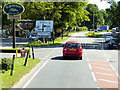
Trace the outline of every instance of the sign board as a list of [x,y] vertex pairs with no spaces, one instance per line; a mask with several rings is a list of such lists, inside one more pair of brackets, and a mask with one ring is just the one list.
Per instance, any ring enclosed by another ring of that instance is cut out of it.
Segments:
[[44,36],[44,35],[48,36],[51,35],[51,32],[38,32],[39,37],[40,36]]
[[62,33],[62,29],[56,29],[57,34],[58,33]]
[[11,4],[7,4],[4,8],[4,12],[9,15],[18,15],[23,13],[24,11],[24,7],[22,5],[15,3],[9,3]]
[[21,19],[21,15],[7,15],[7,19]]
[[[36,26],[35,31],[37,32],[41,32],[39,31],[43,32],[53,32],[53,20],[37,20],[36,22]],[[45,34],[46,33],[44,33],[44,34]]]

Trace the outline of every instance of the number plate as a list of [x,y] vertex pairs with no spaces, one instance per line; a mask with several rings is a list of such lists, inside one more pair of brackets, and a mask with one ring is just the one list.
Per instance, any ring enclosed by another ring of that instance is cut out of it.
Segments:
[[76,49],[68,49],[71,51],[76,51]]

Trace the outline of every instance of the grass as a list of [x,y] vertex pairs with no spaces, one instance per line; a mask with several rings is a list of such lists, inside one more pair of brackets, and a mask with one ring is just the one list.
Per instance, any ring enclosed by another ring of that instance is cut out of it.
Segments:
[[96,33],[90,32],[85,34],[85,35],[89,37],[97,37],[98,38],[102,36],[102,34],[96,34],[100,32],[94,32]]
[[0,80],[2,80],[1,85],[3,86],[0,86],[0,90],[2,88],[10,88],[11,87],[21,79],[23,75],[26,75],[24,74],[29,73],[32,68],[35,67],[36,64],[40,62],[40,59],[35,59],[33,60],[32,58],[28,58],[27,65],[26,66],[22,66],[24,65],[25,58],[21,58],[19,57],[15,59],[14,64],[14,69],[13,74],[11,77],[10,74],[11,70],[5,71],[4,74],[3,72],[1,77],[0,75]]
[[62,37],[61,37],[59,38],[58,38],[54,40],[54,44],[53,45],[53,41],[48,42],[43,44],[44,43],[40,43],[36,41],[29,42],[28,44],[21,45],[18,47],[26,47],[31,46],[35,47],[46,46],[52,46],[57,45],[63,42],[69,38],[67,37],[63,37],[63,40]]

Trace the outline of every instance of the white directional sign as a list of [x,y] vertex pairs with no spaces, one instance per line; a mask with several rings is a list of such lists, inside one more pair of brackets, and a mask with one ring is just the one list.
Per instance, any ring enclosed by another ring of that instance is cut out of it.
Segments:
[[53,32],[53,20],[37,20],[36,22],[35,31],[37,32],[41,31],[44,32]]

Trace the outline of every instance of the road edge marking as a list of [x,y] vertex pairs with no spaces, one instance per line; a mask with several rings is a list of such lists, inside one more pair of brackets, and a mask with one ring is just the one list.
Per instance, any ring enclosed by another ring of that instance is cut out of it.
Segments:
[[24,88],[26,88],[28,85],[32,80],[38,73],[47,63],[50,59],[47,59],[45,63],[43,63],[43,64],[37,71],[27,82],[23,87]]

